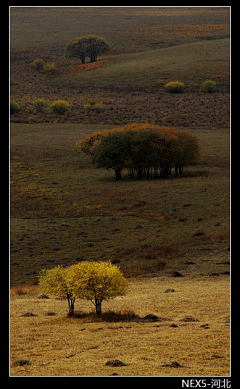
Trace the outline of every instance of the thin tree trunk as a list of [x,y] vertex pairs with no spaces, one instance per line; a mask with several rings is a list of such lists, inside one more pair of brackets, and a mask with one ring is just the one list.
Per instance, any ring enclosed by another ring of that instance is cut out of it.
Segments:
[[101,316],[101,306],[102,300],[95,297],[95,302],[96,314],[97,316]]
[[67,315],[72,316],[74,315],[74,306],[75,298],[72,298],[68,296],[68,302],[69,310],[69,314]]

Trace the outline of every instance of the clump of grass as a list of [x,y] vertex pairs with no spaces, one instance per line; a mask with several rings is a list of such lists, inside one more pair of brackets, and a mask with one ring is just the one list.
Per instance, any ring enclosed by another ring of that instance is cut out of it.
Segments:
[[[87,319],[93,321],[99,321],[110,322],[129,321],[136,317],[135,313],[132,309],[128,308],[124,308],[126,309],[112,310],[110,309],[102,313],[101,317],[97,317],[94,311],[89,312],[75,311],[74,315],[70,318]],[[69,314],[68,317],[70,317]]]
[[132,309],[128,308],[124,308],[126,309],[116,310],[112,310],[110,309],[102,314],[103,320],[109,322],[128,321],[132,320],[136,316],[135,312]]

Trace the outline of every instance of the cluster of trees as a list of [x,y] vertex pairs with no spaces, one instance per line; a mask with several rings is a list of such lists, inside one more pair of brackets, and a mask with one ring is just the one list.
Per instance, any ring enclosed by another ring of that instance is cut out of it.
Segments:
[[90,300],[95,306],[97,316],[101,316],[102,310],[101,312],[102,301],[110,299],[121,295],[125,295],[128,287],[127,281],[117,266],[112,264],[110,261],[98,262],[95,261],[91,262],[84,261],[67,267],[57,266],[51,269],[45,269],[41,271],[39,278],[39,284],[42,290],[56,296],[63,296],[67,298],[69,311],[69,316],[74,316],[74,305],[76,297]]
[[94,35],[86,35],[88,36],[83,36],[75,39],[67,43],[65,47],[66,55],[67,57],[72,58],[76,58],[81,59],[82,63],[85,63],[86,56],[90,58],[90,62],[93,62],[97,60],[97,56],[104,53],[109,50],[109,46],[105,39],[102,38]]
[[84,152],[92,157],[92,161],[100,168],[114,169],[116,180],[120,179],[124,168],[128,168],[128,174],[133,178],[136,176],[141,179],[144,175],[148,178],[151,176],[165,178],[171,175],[172,169],[175,169],[175,175],[182,174],[184,165],[195,164],[199,158],[200,149],[197,137],[185,131],[177,131],[171,128],[145,123],[132,123],[125,126],[103,131],[98,131],[85,137],[84,139],[77,142],[77,146],[79,150]]

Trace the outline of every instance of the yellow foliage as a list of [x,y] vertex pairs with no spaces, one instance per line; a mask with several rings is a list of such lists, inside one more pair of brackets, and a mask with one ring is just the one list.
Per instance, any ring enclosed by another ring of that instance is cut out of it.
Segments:
[[73,314],[74,310],[74,304],[76,296],[77,297],[86,299],[91,301],[96,305],[96,314],[101,315],[101,304],[103,300],[107,300],[126,293],[127,287],[127,281],[117,266],[112,264],[110,261],[104,262],[89,262],[85,261],[66,268],[59,266],[57,266],[51,269],[42,270],[39,279],[40,288],[45,291],[55,295],[63,295],[67,297],[69,305],[69,315]]
[[85,261],[79,263],[75,265],[70,266],[68,269],[66,281],[67,285],[72,288],[73,292],[80,297],[85,298],[89,300],[93,300],[96,298],[102,300],[107,300],[114,297],[125,294],[127,289],[127,281],[117,266],[112,264],[110,261],[100,262],[89,262]]

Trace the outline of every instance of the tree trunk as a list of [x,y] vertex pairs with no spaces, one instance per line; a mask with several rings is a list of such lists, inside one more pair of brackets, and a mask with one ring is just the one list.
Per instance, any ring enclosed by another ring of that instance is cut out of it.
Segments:
[[114,168],[114,169],[116,176],[116,180],[122,179],[121,178],[121,173],[122,169],[120,168]]
[[139,167],[138,170],[138,179],[142,179],[142,174],[143,172],[142,167]]
[[101,307],[102,299],[99,299],[95,297],[95,302],[96,314],[97,316],[101,316]]
[[68,301],[69,311],[68,315],[71,316],[75,315],[74,314],[74,306],[75,298],[68,297]]
[[178,175],[178,167],[179,166],[175,165],[175,177],[179,176]]

